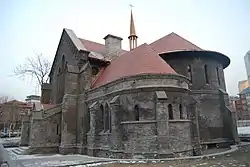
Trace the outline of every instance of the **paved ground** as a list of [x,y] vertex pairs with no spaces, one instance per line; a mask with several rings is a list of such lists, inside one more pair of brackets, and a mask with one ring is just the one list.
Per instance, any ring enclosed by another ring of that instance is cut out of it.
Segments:
[[[67,166],[88,167],[85,165],[80,165],[80,164],[104,162],[110,161],[110,159],[101,158],[97,157],[91,157],[84,155],[61,155],[57,154],[51,155],[22,155],[29,147],[16,147],[14,148],[6,148],[7,151],[11,158],[15,162],[18,167],[38,167]],[[245,148],[243,148],[236,152],[231,153],[217,157],[213,157],[200,159],[196,160],[184,160],[166,161],[168,162],[161,161],[157,165],[156,163],[150,164],[128,164],[128,160],[126,164],[105,164],[100,166],[111,167],[151,167],[196,167],[200,166],[205,167],[238,167],[236,166],[243,167],[250,167],[250,144]],[[223,152],[228,150],[219,150]],[[215,153],[213,151],[208,153]],[[127,160],[123,160],[124,163]]]
[[79,155],[70,155],[68,156],[52,156],[37,158],[24,159],[20,159],[16,160],[16,162],[19,166],[17,167],[55,167],[55,166],[59,167],[70,166],[74,166],[87,163],[91,163],[96,162],[94,163],[100,162],[104,162],[106,161],[99,159],[101,158],[97,158]]
[[[250,165],[250,143],[249,146],[236,152],[221,156],[215,158],[215,157],[208,158],[196,160],[186,160],[166,161],[168,162],[161,161],[157,164],[153,163],[154,164],[135,164],[135,163],[129,164],[127,160],[118,160],[126,163],[128,164],[109,164],[103,165],[99,164],[99,165],[107,167],[147,167],[196,167],[200,166],[207,167],[229,167],[231,166],[250,167],[246,165],[249,163]],[[81,165],[79,164],[93,163],[104,162],[111,161],[108,159],[95,157],[91,157],[83,155],[61,155],[57,154],[51,155],[22,155],[22,153],[28,148],[22,147],[20,148],[7,148],[8,151],[12,158],[12,159],[16,159],[15,161],[19,167],[38,167],[67,166],[88,167],[85,165]],[[139,162],[143,163],[146,162],[142,160]],[[219,151],[225,151],[224,149]]]
[[170,161],[165,161],[167,162],[161,161],[160,163],[146,164],[113,164],[101,165],[104,167],[250,167],[250,145],[249,145],[243,148],[241,148],[237,151],[232,153],[223,155],[221,156],[208,158],[206,157],[201,159],[193,160],[188,160]]
[[108,160],[107,159],[96,157],[91,157],[84,155],[62,155],[58,154],[44,155],[38,155],[40,154],[32,155],[23,155],[23,153],[29,148],[27,147],[19,147],[14,148],[6,148],[6,150],[10,156],[13,161],[15,162],[18,167],[51,167],[58,166],[56,167],[63,166],[68,166],[73,165],[73,166],[81,164],[97,162],[105,162]]

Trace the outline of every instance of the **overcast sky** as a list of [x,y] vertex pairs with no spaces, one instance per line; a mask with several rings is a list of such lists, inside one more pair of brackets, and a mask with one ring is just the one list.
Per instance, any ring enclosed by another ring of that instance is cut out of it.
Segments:
[[246,79],[246,74],[244,62],[244,56],[250,48],[250,0],[142,0],[38,0],[18,0],[14,1],[6,0],[0,0],[0,23],[1,27],[0,36],[0,65],[1,69],[0,74],[0,95],[8,95],[20,100],[24,100],[27,95],[39,93],[38,89],[32,81],[28,80],[24,81],[12,76],[12,72],[16,65],[24,63],[26,57],[34,56],[34,52],[42,53],[52,61],[56,51],[57,47],[63,28],[68,28],[73,30],[79,37],[103,43],[103,37],[110,33],[118,36],[123,37],[123,48],[128,49],[128,44],[130,9],[129,5],[131,2],[134,6],[133,10],[137,34],[139,38],[138,44],[149,43],[172,32],[175,32],[195,44],[204,49],[217,51],[225,54],[230,57],[231,61],[230,66],[225,71],[227,90],[230,95],[236,95],[238,91],[237,85],[239,80]]

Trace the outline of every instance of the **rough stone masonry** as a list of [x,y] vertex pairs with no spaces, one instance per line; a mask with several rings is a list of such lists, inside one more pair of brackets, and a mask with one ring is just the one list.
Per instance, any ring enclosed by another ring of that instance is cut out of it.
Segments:
[[230,64],[230,59],[222,53],[204,50],[195,45],[176,34],[172,33],[150,44],[144,44],[137,47],[137,37],[133,29],[134,23],[132,23],[132,32],[129,37],[130,43],[134,43],[130,47],[130,52],[121,48],[122,38],[110,34],[105,37],[105,45],[79,38],[75,34],[72,30],[64,29],[61,36],[50,74],[50,83],[42,85],[42,102],[34,105],[29,124],[26,119],[22,126],[29,126],[29,135],[22,133],[22,141],[29,141],[30,153],[58,152],[64,154],[77,153],[103,157],[124,158],[158,158],[175,157],[187,155],[201,155],[203,146],[214,146],[221,147],[238,142],[235,119],[235,113],[231,111],[229,107],[223,70]]

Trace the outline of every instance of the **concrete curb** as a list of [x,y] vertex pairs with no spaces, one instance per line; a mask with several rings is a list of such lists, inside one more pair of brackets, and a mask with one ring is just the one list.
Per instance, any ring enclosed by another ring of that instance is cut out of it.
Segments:
[[231,153],[238,150],[238,146],[236,145],[232,145],[230,150],[229,150],[222,152],[221,152],[210,154],[198,156],[194,156],[182,157],[172,158],[156,159],[112,159],[110,160],[119,161],[129,161],[134,162],[134,161],[138,162],[145,161],[149,162],[162,161],[166,161],[181,160],[198,159],[200,159],[205,157],[209,158],[207,157],[212,157],[216,156],[223,155],[230,153]]

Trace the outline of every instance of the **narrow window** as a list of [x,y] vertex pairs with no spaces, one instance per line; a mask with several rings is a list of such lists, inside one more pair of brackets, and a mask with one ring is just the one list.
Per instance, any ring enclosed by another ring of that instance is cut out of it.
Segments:
[[208,76],[207,65],[204,65],[205,77],[206,83],[209,84]]
[[218,83],[220,86],[220,79],[219,72],[219,68],[217,66],[216,70]]
[[101,112],[100,125],[100,129],[103,130],[104,130],[104,109],[102,104],[100,107]]
[[58,71],[57,75],[58,77],[61,73],[61,68],[59,68]]
[[90,128],[90,122],[91,120],[90,115],[90,111],[88,111],[87,114],[87,132],[89,132]]
[[59,132],[59,124],[57,124],[56,127],[56,133],[58,136]]
[[139,113],[140,115],[139,110],[139,106],[137,104],[135,107],[135,120],[138,121],[139,121]]
[[180,118],[181,119],[183,119],[183,111],[182,104],[179,105]]
[[169,120],[172,120],[173,118],[173,112],[172,105],[170,103],[168,106]]
[[111,134],[112,128],[112,119],[111,110],[109,110],[109,128]]
[[109,107],[107,103],[105,106],[104,114],[105,113],[104,127],[104,131],[108,131],[109,129],[109,124],[110,122],[109,117],[110,119],[109,112]]
[[192,74],[191,65],[188,65],[187,69],[188,71],[188,76],[192,84]]

